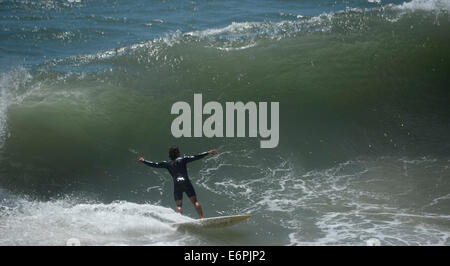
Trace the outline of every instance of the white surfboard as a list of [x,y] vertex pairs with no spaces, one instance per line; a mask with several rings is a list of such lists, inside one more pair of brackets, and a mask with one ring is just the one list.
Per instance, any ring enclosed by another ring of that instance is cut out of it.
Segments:
[[241,215],[225,216],[206,218],[195,220],[194,221],[175,223],[174,225],[178,227],[179,228],[219,228],[231,226],[242,222],[246,220],[252,216],[248,214],[246,215]]

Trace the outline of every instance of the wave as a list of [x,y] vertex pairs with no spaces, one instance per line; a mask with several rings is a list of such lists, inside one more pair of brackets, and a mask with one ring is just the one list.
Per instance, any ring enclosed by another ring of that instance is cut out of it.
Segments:
[[2,235],[0,245],[65,245],[71,241],[83,245],[178,245],[199,243],[195,237],[185,236],[177,231],[170,223],[188,221],[188,217],[177,214],[174,210],[151,204],[137,204],[123,201],[119,201],[108,204],[98,203],[78,203],[72,199],[62,199],[44,202],[19,199],[8,205],[0,205],[0,231]]
[[368,9],[351,9],[312,17],[300,16],[288,21],[272,22],[236,22],[224,27],[183,33],[179,30],[162,37],[100,52],[53,59],[32,67],[23,67],[3,73],[1,77],[0,134],[2,141],[1,158],[2,185],[10,188],[46,191],[47,186],[55,186],[58,191],[89,187],[91,180],[102,183],[113,178],[115,187],[125,185],[120,176],[145,176],[144,170],[136,170],[135,157],[139,155],[164,159],[169,144],[178,143],[187,152],[199,152],[207,147],[221,146],[251,150],[259,146],[251,139],[174,139],[170,133],[170,124],[174,117],[170,115],[170,105],[181,100],[192,102],[194,93],[202,93],[205,101],[280,101],[280,146],[275,150],[258,152],[260,158],[290,154],[305,168],[327,167],[361,156],[448,156],[450,129],[448,123],[449,107],[448,72],[450,59],[448,31],[450,26],[446,1],[413,1],[400,5],[389,5]]
[[[300,33],[327,32],[331,33],[354,32],[362,31],[367,33],[374,30],[388,30],[383,27],[383,22],[396,22],[403,17],[416,14],[415,20],[428,17],[430,13],[444,18],[448,15],[450,2],[446,0],[439,0],[429,1],[415,0],[398,5],[390,4],[375,8],[350,8],[346,10],[326,13],[311,17],[299,15],[294,20],[285,20],[278,22],[267,21],[261,22],[233,22],[229,25],[221,28],[214,28],[183,33],[178,30],[150,41],[146,41],[93,54],[78,55],[46,63],[50,65],[73,61],[75,65],[90,63],[123,56],[136,57],[140,50],[148,54],[148,58],[157,57],[159,53],[166,48],[181,43],[199,43],[200,48],[210,48],[223,49],[218,44],[238,45],[243,42],[252,43],[259,39],[279,40],[283,38],[292,37]],[[417,14],[421,11],[429,11],[429,14]],[[245,48],[254,47],[252,45]]]

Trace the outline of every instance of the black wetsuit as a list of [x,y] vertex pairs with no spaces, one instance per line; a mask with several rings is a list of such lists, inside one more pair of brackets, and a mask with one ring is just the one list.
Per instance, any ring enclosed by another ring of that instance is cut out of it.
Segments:
[[174,196],[176,201],[182,200],[183,191],[187,194],[189,198],[196,195],[195,191],[189,179],[186,166],[187,163],[200,159],[208,155],[208,152],[204,152],[197,155],[191,156],[178,157],[177,159],[168,161],[158,162],[153,162],[144,160],[143,163],[149,166],[157,168],[166,168],[172,176],[174,184]]

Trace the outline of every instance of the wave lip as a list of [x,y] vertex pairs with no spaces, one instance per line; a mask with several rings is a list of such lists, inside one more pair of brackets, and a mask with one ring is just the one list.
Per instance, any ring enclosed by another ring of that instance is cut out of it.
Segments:
[[413,0],[409,2],[405,2],[399,5],[394,5],[392,6],[394,9],[408,11],[415,11],[419,10],[424,11],[450,11],[450,1],[448,0]]
[[[185,32],[178,30],[166,33],[162,36],[157,38],[90,54],[83,54],[71,56],[67,58],[59,58],[46,63],[52,65],[71,63],[75,66],[88,64],[123,57],[132,56],[139,53],[136,57],[157,57],[166,49],[178,44],[188,44],[197,43],[201,46],[227,52],[243,50],[256,47],[261,40],[279,40],[305,33],[333,33],[333,29],[340,33],[343,27],[347,27],[346,31],[362,29],[367,28],[366,24],[371,23],[371,17],[395,23],[405,14],[421,10],[435,12],[450,11],[450,0],[434,0],[430,1],[420,0],[415,0],[398,5],[390,4],[371,8],[353,8],[332,12],[325,12],[315,16],[296,15],[295,19],[278,21],[256,21],[234,22],[224,27]],[[63,30],[52,34],[53,37],[64,40],[78,38],[73,32]],[[141,55],[142,51],[149,54]]]

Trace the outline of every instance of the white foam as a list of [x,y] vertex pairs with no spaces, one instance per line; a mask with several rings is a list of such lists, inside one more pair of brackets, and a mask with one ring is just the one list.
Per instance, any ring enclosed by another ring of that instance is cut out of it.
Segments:
[[[450,194],[446,194],[446,195],[435,198],[434,198],[428,206],[428,207],[431,206],[437,205],[439,204],[443,204],[440,202],[445,201],[449,201],[450,203]],[[450,217],[449,218],[450,220]]]
[[450,1],[448,0],[413,0],[409,2],[404,2],[404,3],[400,5],[394,6],[395,9],[411,11],[421,10],[426,11],[436,11],[443,10],[450,11]]
[[245,45],[238,47],[216,47],[218,50],[227,51],[227,52],[232,51],[244,50],[256,46],[256,43],[250,43],[252,44]]
[[79,241],[80,245],[158,245],[162,244],[179,245],[196,241],[193,237],[180,236],[174,227],[169,224],[176,222],[188,221],[192,219],[177,213],[172,209],[150,204],[139,204],[121,201],[108,204],[94,203],[86,203],[78,204],[65,200],[42,202],[19,200],[14,207],[8,209],[0,218],[0,245],[66,245],[69,240],[70,243]]
[[380,240],[376,238],[372,238],[367,240],[366,239],[367,246],[380,246],[381,244]]
[[[273,226],[286,233],[288,245],[443,245],[448,245],[450,231],[441,225],[450,220],[450,216],[419,208],[412,202],[399,205],[398,202],[415,195],[414,186],[412,178],[422,178],[416,175],[415,169],[426,169],[430,165],[441,166],[436,171],[442,172],[447,164],[431,157],[415,158],[401,158],[387,157],[352,160],[338,164],[332,168],[297,172],[291,158],[280,158],[269,164],[260,161],[252,153],[236,152],[233,157],[229,152],[212,162],[216,169],[207,163],[201,171],[201,180],[198,185],[233,202],[246,202],[243,210],[266,217],[265,222],[273,221]],[[221,172],[226,171],[223,167],[233,165],[237,173],[253,172],[251,175],[242,175],[221,177]],[[403,180],[401,174],[404,163],[411,167],[412,175]],[[448,194],[432,199],[430,204],[440,204],[448,200]],[[233,164],[229,161],[246,162],[239,164]]]

